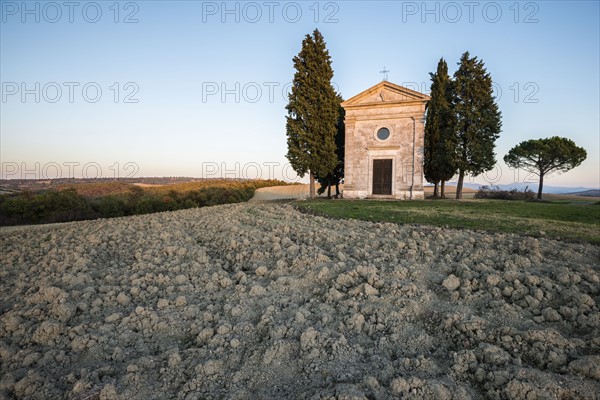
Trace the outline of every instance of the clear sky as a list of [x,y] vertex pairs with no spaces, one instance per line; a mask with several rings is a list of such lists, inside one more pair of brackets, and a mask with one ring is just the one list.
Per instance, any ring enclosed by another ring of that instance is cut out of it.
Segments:
[[516,174],[500,161],[509,149],[522,140],[558,135],[568,137],[588,150],[588,159],[573,171],[546,179],[547,185],[600,187],[600,64],[600,14],[598,1],[460,1],[456,2],[366,1],[268,1],[246,2],[167,1],[27,2],[1,0],[0,67],[2,85],[0,152],[3,178],[74,176],[216,176],[297,178],[286,164],[285,114],[286,91],[293,76],[292,58],[298,53],[304,36],[317,28],[324,34],[333,62],[335,85],[346,99],[381,81],[384,65],[389,71],[389,81],[428,93],[430,73],[442,56],[447,60],[451,74],[464,50],[482,59],[494,79],[504,129],[497,143],[498,169],[476,180],[504,183],[528,179],[525,173]]

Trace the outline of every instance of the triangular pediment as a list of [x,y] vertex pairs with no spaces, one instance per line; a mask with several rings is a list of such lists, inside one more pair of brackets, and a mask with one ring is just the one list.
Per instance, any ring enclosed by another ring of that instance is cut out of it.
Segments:
[[362,106],[370,106],[378,104],[388,104],[411,103],[423,103],[428,101],[430,97],[421,93],[387,81],[382,81],[376,85],[356,95],[342,103],[343,108]]

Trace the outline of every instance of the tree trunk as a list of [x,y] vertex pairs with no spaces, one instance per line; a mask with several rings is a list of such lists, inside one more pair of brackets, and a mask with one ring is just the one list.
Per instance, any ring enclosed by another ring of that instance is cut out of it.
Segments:
[[339,187],[339,182],[335,184],[336,190],[336,198],[338,198],[340,194]]
[[311,170],[309,174],[310,184],[310,198],[313,199],[316,197],[314,175],[312,171]]
[[462,199],[462,193],[464,178],[465,173],[463,169],[459,170],[459,177],[456,189],[456,199]]
[[328,181],[327,192],[328,190],[327,194],[327,198],[330,199],[331,199],[331,180],[329,177]]
[[436,198],[439,196],[438,190],[439,184],[439,182],[435,182],[434,185],[433,197]]
[[440,187],[440,198],[445,199],[445,181],[443,180],[441,180]]
[[544,176],[541,170],[539,176],[540,177],[539,182],[538,192],[537,197],[538,200],[542,200],[543,186],[543,178]]

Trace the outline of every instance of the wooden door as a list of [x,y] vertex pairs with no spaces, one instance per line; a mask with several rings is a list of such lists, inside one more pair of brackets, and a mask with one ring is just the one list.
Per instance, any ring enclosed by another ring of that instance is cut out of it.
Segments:
[[373,161],[373,188],[372,193],[375,195],[392,195],[392,159],[378,159]]

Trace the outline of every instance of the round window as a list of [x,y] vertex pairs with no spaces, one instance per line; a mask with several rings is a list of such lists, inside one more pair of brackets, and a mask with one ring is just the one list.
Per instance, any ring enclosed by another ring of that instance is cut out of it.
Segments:
[[382,141],[388,139],[390,135],[390,132],[388,128],[382,127],[384,128],[380,128],[377,133],[377,138]]

